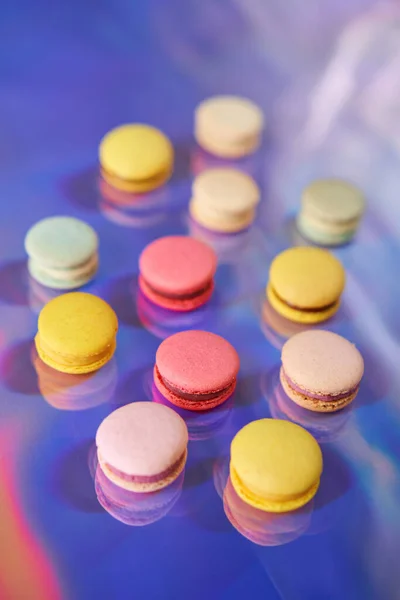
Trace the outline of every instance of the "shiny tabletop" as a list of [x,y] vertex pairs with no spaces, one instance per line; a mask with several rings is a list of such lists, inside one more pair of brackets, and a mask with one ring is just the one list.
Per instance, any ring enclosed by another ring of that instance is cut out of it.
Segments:
[[[395,600],[400,597],[400,312],[400,175],[399,36],[400,16],[395,7],[366,0],[329,0],[323,8],[313,2],[246,0],[164,0],[61,2],[23,0],[0,8],[0,482],[0,599],[173,599]],[[293,407],[278,385],[281,346],[292,332],[290,324],[270,320],[263,300],[270,262],[279,250],[305,243],[293,225],[302,189],[313,177],[342,176],[361,186],[369,206],[355,242],[334,250],[346,268],[347,282],[340,312],[325,326],[355,342],[365,359],[365,373],[357,400],[350,409],[325,417]],[[234,399],[215,411],[201,415],[185,414],[190,436],[186,473],[163,495],[130,503],[107,486],[96,469],[95,432],[102,419],[119,406],[141,400],[159,401],[151,383],[155,352],[160,342],[173,332],[191,328],[211,330],[226,337],[240,353],[241,369]],[[120,326],[115,360],[93,376],[73,380],[44,367],[35,354],[33,343],[40,308],[56,294],[28,278],[23,238],[36,220],[57,214],[79,217],[94,226],[100,238],[100,269],[96,280],[83,289],[106,299],[116,311]],[[219,236],[198,228],[187,216],[193,177],[205,168],[223,163],[199,149],[192,138],[195,105],[207,96],[222,93],[242,94],[258,103],[266,115],[266,135],[258,153],[233,164],[254,176],[262,188],[262,199],[255,227],[237,236]],[[239,429],[254,418],[270,417],[293,420],[309,430],[320,443],[325,461],[321,487],[313,503],[295,514],[273,518],[240,505],[228,481],[230,441]],[[209,305],[191,315],[172,315],[153,306],[137,291],[138,256],[148,242],[166,234],[191,234],[213,245],[219,257],[215,294]],[[97,152],[100,139],[110,128],[131,121],[149,123],[163,130],[175,144],[175,170],[169,185],[130,206],[122,206],[99,191]]]

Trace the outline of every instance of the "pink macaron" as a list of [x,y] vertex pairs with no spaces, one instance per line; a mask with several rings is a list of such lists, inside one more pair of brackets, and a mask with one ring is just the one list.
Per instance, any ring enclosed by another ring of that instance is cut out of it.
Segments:
[[237,352],[229,342],[220,336],[209,332],[193,330],[181,332],[171,336],[162,342],[156,353],[156,363],[154,369],[154,381],[157,388],[166,399],[179,408],[197,411],[209,410],[221,404],[231,397],[235,389],[240,362]]
[[185,422],[174,410],[163,405],[150,402],[135,402],[119,408],[106,417],[97,429],[96,440],[98,463],[105,476],[116,485],[130,491],[145,493],[157,491],[169,485],[178,478],[185,466],[187,455],[188,431]]
[[214,288],[214,276],[217,265],[217,258],[213,249],[203,242],[187,236],[169,236],[156,240],[148,245],[143,251],[139,259],[139,286],[145,296],[158,306],[177,311],[191,311],[205,304],[211,296]]

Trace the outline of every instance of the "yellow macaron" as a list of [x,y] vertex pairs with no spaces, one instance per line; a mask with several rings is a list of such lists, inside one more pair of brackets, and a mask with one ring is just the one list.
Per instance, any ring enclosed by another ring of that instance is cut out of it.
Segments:
[[269,302],[276,311],[287,319],[301,323],[313,324],[326,320],[336,313],[340,304],[340,298],[345,285],[345,271],[339,260],[327,250],[311,247],[295,247],[284,251],[275,257],[270,266],[269,279],[266,292]]
[[173,165],[173,148],[169,139],[159,130],[151,126],[143,124],[127,124],[114,129],[105,135],[100,144],[99,155],[102,176],[112,186],[123,191],[135,193],[144,193],[162,186],[171,176]]
[[321,449],[313,436],[300,426],[285,420],[261,419],[250,423],[240,430],[233,439],[231,446],[230,477],[233,487],[240,498],[249,505],[264,511],[278,513],[293,511],[308,503],[314,496],[318,489],[323,466]]
[[38,321],[38,332],[35,338],[36,349],[43,362],[58,371],[75,374],[87,373],[97,370],[109,361],[113,355],[116,347],[116,335],[118,327],[117,318],[112,308],[103,300],[91,294],[80,292],[73,292],[56,297],[46,304],[40,313]]

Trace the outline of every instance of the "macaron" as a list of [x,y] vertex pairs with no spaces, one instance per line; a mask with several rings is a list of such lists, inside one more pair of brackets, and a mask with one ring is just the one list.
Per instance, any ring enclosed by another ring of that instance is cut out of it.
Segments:
[[225,233],[234,233],[248,228],[255,218],[256,208],[260,198],[260,191],[254,180],[243,172],[229,168],[218,168],[205,171],[196,177],[193,184],[192,197],[189,207],[190,216],[202,226],[214,231]]
[[200,147],[212,154],[226,158],[239,158],[252,153],[259,147],[264,126],[264,117],[259,107],[250,100],[237,96],[227,95],[211,97],[200,103],[195,112],[195,138]]
[[94,229],[86,223],[76,218],[63,216],[56,216],[43,219],[30,228],[25,238],[25,248],[29,257],[28,264],[28,269],[32,278],[44,286],[55,289],[66,290],[78,288],[92,280],[98,270],[98,237]]
[[237,352],[229,342],[220,336],[206,331],[194,330],[176,333],[161,343],[156,353],[156,358],[154,370],[154,382],[156,387],[167,400],[179,408],[196,411],[201,411],[211,409],[221,404],[231,397],[236,387],[237,379],[240,363]]
[[361,190],[349,182],[339,179],[321,179],[313,182],[304,189],[301,202],[301,209],[297,218],[298,228],[303,236],[314,243],[329,246],[341,245],[350,241],[354,236],[357,230],[364,211],[365,201]]
[[148,245],[143,251],[139,258],[139,286],[144,295],[155,304],[164,308],[177,311],[191,311],[205,304],[211,297],[214,287],[214,276],[217,265],[217,257],[212,248],[200,241],[187,236],[168,236],[156,240]]
[[101,169],[101,174],[107,183],[119,190],[137,193],[145,193],[162,186],[170,177],[173,169],[173,148],[169,139],[160,130],[148,125],[135,123],[123,125],[112,130],[104,136],[100,144],[99,153],[99,158]]
[[38,354],[43,362],[54,369],[65,373],[78,374],[96,371],[110,360],[115,352],[118,323],[117,316],[109,305],[102,299],[91,294],[80,292],[72,292],[54,298],[44,306],[39,315],[38,322],[38,332],[35,338],[35,343]]
[[188,430],[184,421],[174,410],[163,405],[151,402],[135,402],[119,408],[106,417],[100,425],[96,434],[97,455],[100,468],[109,480],[119,487],[135,492],[148,493],[163,489],[177,479],[185,467],[187,456]]
[[341,295],[345,285],[345,272],[341,262],[328,251],[323,249],[310,247],[295,247],[284,251],[276,256],[270,265],[269,280],[266,292],[268,300],[274,309],[284,317],[295,322],[313,324],[326,320],[335,314],[339,308]]
[[360,353],[354,345],[346,339],[332,332],[320,330],[312,330],[297,334],[288,340],[282,348],[282,366],[280,372],[280,378],[283,388],[290,399],[301,407],[317,412],[333,412],[341,409],[350,404],[357,395],[364,370],[364,362]]
[[295,510],[307,504],[315,495],[318,489],[323,466],[322,455],[319,445],[310,433],[301,427],[286,420],[261,419],[249,423],[238,432],[231,443],[230,478],[235,491],[244,502],[254,507],[267,512],[283,513]]

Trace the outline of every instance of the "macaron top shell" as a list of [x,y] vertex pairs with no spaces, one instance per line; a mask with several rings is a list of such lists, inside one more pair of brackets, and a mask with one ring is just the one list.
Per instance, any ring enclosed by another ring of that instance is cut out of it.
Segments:
[[244,486],[253,493],[263,498],[278,502],[303,496],[309,490],[318,483],[322,472],[322,454],[318,444],[311,434],[301,427],[288,421],[272,419],[261,419],[250,423],[240,430],[232,441],[231,448],[231,465]]
[[171,336],[162,342],[156,353],[156,365],[161,377],[184,392],[204,394],[219,391],[228,387],[235,379],[239,370],[240,361],[237,352],[229,342],[220,336],[210,332],[193,330],[178,333]]
[[136,402],[124,406],[111,413],[99,426],[96,436],[96,445],[103,461],[112,467],[127,475],[138,476],[155,476],[164,472],[181,458],[186,450],[188,439],[187,427],[184,421],[175,411],[164,405],[151,402]]
[[54,216],[42,220],[35,224],[28,232],[25,239],[25,249],[30,258],[41,264],[57,268],[63,268],[73,267],[85,263],[97,252],[98,244],[98,238],[94,229],[83,221],[72,217],[62,216]]
[[217,258],[214,250],[203,242],[187,236],[167,236],[156,240],[147,246],[143,251],[139,259],[140,272],[147,284],[161,293],[179,295],[188,294],[208,285],[214,276],[217,265]]
[[99,150],[100,165],[108,172],[126,180],[140,180],[152,177],[166,169],[170,169],[173,159],[173,149],[169,140],[162,132],[155,128],[144,124],[127,124],[116,128],[105,135],[101,142]]
[[104,348],[115,343],[115,337],[118,327],[117,317],[112,308],[102,299],[94,295],[81,292],[75,292],[61,295],[53,299],[44,306],[39,316],[38,323],[38,329],[42,346],[51,348],[52,353],[62,356],[81,357],[90,357],[104,352]]
[[295,247],[284,251],[275,257],[270,266],[270,283],[276,293],[284,302],[296,308],[313,309],[325,307],[337,301],[343,291],[345,283],[345,273],[342,264],[329,252],[323,249],[308,247]]
[[235,169],[229,168],[216,168],[203,171],[195,180],[193,186],[193,196],[198,200],[211,204],[216,208],[220,208],[225,212],[240,213],[255,208],[259,201],[260,197],[259,189],[254,180],[248,175]]
[[197,109],[196,114],[196,118],[216,134],[228,140],[233,138],[257,134],[263,129],[264,123],[264,118],[262,113],[258,106],[248,99],[236,96],[224,95],[210,98],[202,102]]
[[284,345],[282,349],[282,364],[285,373],[293,383],[308,391],[323,395],[336,395],[353,389],[360,383],[364,370],[364,362],[360,353],[354,345],[346,339],[332,332],[321,330],[312,330],[299,333],[290,338]]
[[313,182],[304,189],[302,196],[302,207],[309,214],[324,221],[335,223],[358,221],[363,214],[365,201],[362,192],[355,186],[346,181],[338,179],[321,179]]

